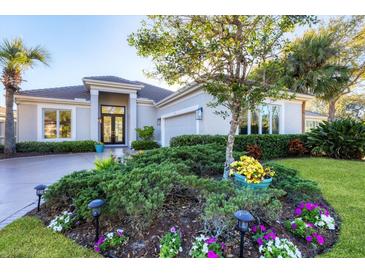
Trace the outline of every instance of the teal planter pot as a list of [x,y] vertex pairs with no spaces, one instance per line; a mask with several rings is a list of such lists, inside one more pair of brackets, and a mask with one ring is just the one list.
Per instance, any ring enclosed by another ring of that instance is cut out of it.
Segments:
[[272,178],[264,179],[261,183],[255,184],[251,183],[247,183],[246,178],[245,176],[235,173],[234,176],[234,180],[241,186],[246,188],[255,189],[264,189],[268,188],[272,181]]
[[96,144],[95,147],[97,153],[103,153],[104,151],[104,144]]

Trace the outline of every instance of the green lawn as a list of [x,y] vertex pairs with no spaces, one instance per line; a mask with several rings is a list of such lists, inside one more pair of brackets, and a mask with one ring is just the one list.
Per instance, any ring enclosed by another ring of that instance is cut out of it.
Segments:
[[274,161],[299,171],[299,175],[305,178],[313,180],[318,182],[325,198],[335,209],[342,219],[342,226],[339,241],[331,251],[323,255],[323,257],[365,257],[365,162],[356,161],[338,160],[322,158],[299,158],[295,159],[287,159]]
[[97,253],[82,247],[72,241],[61,234],[53,232],[42,224],[41,221],[33,217],[24,217],[10,224],[0,231],[0,258],[8,257],[27,258],[60,258],[83,257],[100,257]]

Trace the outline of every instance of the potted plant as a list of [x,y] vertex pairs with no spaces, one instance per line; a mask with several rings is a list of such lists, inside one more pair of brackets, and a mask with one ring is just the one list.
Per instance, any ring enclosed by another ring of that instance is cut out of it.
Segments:
[[104,151],[104,144],[101,142],[97,142],[95,145],[96,152],[99,153],[103,153]]
[[231,167],[230,174],[233,175],[236,182],[245,187],[255,189],[261,189],[266,188],[272,183],[272,178],[276,173],[269,167],[263,167],[260,162],[252,157],[248,156],[241,156],[239,161],[235,161],[229,166]]

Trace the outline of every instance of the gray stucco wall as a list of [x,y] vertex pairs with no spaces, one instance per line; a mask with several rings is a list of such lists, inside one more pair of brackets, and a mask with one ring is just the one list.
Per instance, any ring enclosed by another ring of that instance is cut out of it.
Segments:
[[157,125],[157,111],[155,106],[151,105],[147,105],[139,104],[137,102],[137,128],[142,128],[145,126],[153,126],[155,129],[155,139],[157,139],[156,131]]
[[229,129],[229,116],[225,121],[222,116],[215,114],[215,111],[226,110],[225,107],[212,108],[207,105],[210,102],[215,99],[212,96],[206,93],[199,93],[199,92],[195,95],[190,95],[185,98],[179,99],[177,103],[173,103],[170,105],[163,107],[157,111],[157,116],[158,118],[166,114],[171,113],[178,110],[198,105],[199,107],[203,107],[203,119],[199,123],[199,134],[227,134]]
[[285,102],[285,116],[284,121],[285,119],[285,124],[284,133],[287,134],[294,134],[301,133],[302,131],[302,105],[298,103],[295,103]]
[[18,136],[17,141],[37,141],[37,105],[31,104],[19,104],[17,107],[19,121],[18,122]]
[[90,138],[90,108],[86,108],[78,107],[76,109],[76,140],[89,140]]

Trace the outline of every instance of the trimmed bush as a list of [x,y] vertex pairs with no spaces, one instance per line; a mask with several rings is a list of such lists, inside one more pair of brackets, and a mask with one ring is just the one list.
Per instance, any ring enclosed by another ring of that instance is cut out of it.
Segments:
[[[19,153],[30,153],[34,152],[39,153],[66,153],[89,152],[95,152],[95,147],[96,141],[87,140],[85,141],[75,141],[53,142],[34,142],[36,141],[28,142],[20,142],[16,144],[16,151]],[[3,153],[4,149],[4,145],[0,145],[0,152]]]
[[133,140],[131,145],[133,149],[138,150],[148,150],[153,149],[161,147],[160,146],[157,142],[149,140],[135,140],[134,142]]
[[365,155],[365,126],[364,122],[360,122],[352,119],[344,119],[331,122],[325,121],[316,128],[312,129],[308,134],[308,144],[311,149],[313,154],[324,155],[334,158],[341,159],[362,159]]
[[[305,143],[307,137],[303,134],[267,134],[261,135],[253,134],[251,135],[239,135],[235,137],[234,151],[242,153],[247,150],[247,146],[255,144],[261,148],[262,154],[262,159],[270,159],[287,157],[289,154],[288,146],[290,141],[294,139],[298,139]],[[191,146],[201,144],[215,144],[225,146],[226,144],[227,136],[221,135],[181,135],[183,136],[178,136],[171,139],[170,144],[171,147],[186,146]]]

